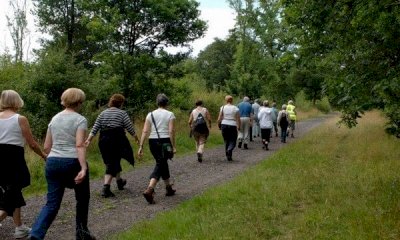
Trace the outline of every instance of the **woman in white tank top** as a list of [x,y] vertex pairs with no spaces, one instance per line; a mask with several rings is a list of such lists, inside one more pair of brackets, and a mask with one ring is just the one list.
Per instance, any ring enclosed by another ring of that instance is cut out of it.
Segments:
[[24,146],[26,142],[34,152],[43,158],[46,158],[46,154],[41,149],[38,144],[34,139],[27,118],[17,113],[24,105],[23,101],[17,92],[13,90],[5,90],[1,92],[0,103],[0,150],[2,157],[2,161],[0,161],[0,222],[9,215],[13,217],[14,222],[16,226],[14,236],[16,238],[23,238],[29,235],[30,229],[23,224],[21,218],[21,207],[26,205],[21,190],[30,185],[30,175],[24,157]]

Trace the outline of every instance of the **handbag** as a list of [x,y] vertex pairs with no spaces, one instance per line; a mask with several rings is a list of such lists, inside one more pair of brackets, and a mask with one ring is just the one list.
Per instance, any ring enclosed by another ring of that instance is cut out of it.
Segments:
[[[169,142],[165,142],[167,143],[158,143],[161,145],[161,149],[162,157],[165,159],[172,159],[174,155],[172,144]],[[155,121],[153,114],[154,113],[151,113],[151,117],[158,137],[159,140],[160,138],[160,137]]]

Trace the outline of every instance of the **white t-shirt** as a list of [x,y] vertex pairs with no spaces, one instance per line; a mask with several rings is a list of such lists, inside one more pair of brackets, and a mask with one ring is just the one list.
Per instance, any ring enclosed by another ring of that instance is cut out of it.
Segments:
[[48,157],[77,158],[76,139],[76,133],[78,129],[87,130],[87,122],[86,118],[79,114],[75,112],[60,112],[54,116],[48,126],[48,130],[51,134],[52,138],[52,147]]
[[[169,122],[175,118],[174,114],[172,112],[165,109],[159,108],[150,113],[146,116],[146,121],[147,121],[152,124],[151,125],[151,129],[149,137],[151,139],[166,138],[170,138],[169,131]],[[157,128],[159,135],[159,137],[158,137],[151,115],[152,112]]]
[[268,107],[261,107],[258,114],[259,122],[261,130],[262,129],[266,129],[273,128],[273,114],[275,114],[273,111],[273,109]]
[[223,118],[221,124],[233,126],[237,126],[236,119],[236,115],[239,111],[239,109],[237,106],[229,104],[222,106],[220,110],[223,114]]

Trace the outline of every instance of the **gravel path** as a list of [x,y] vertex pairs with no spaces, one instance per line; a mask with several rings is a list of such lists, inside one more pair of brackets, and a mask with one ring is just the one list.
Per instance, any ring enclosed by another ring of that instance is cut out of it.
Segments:
[[[100,196],[102,185],[102,180],[91,181],[91,197],[89,219],[89,230],[99,239],[104,239],[111,235],[128,229],[136,222],[154,217],[157,213],[171,209],[183,202],[211,187],[228,181],[249,167],[265,159],[279,149],[301,137],[313,128],[319,125],[327,118],[323,117],[297,123],[296,138],[289,138],[287,144],[282,144],[279,138],[272,138],[270,145],[270,151],[266,151],[261,148],[260,137],[249,144],[249,150],[235,149],[232,163],[225,160],[223,146],[212,149],[206,149],[203,162],[198,164],[195,154],[179,157],[170,163],[171,178],[177,191],[174,197],[165,197],[164,183],[160,182],[155,190],[156,192],[155,198],[156,204],[150,205],[146,202],[142,195],[143,190],[147,187],[149,175],[153,169],[153,165],[133,169],[132,171],[124,173],[122,177],[127,179],[128,183],[125,190],[121,191],[116,190],[115,181],[112,189],[117,197],[105,199]],[[56,239],[73,240],[75,235],[75,202],[73,190],[66,190],[62,205],[57,217],[46,235],[46,239]],[[45,196],[31,198],[27,200],[27,206],[22,209],[23,219],[28,226],[32,224],[46,200]],[[0,228],[0,239],[4,240],[13,239],[14,226],[11,218],[6,218]]]

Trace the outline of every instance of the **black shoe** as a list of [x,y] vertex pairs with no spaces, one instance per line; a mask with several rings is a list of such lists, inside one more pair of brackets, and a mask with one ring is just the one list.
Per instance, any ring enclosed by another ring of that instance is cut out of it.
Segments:
[[167,185],[166,188],[166,196],[171,196],[175,195],[176,190],[172,188],[172,187],[171,183],[170,185]]
[[201,164],[202,160],[202,153],[197,153],[197,158],[198,162],[200,162]]
[[295,135],[291,134],[291,138],[294,138],[294,136]]
[[269,144],[265,144],[265,150],[268,151],[269,150],[268,145]]
[[125,185],[126,185],[127,182],[126,179],[123,179],[121,178],[116,181],[117,182],[117,186],[119,190],[123,190]]
[[111,186],[107,184],[106,183],[103,187],[101,194],[102,197],[106,198],[111,197],[115,197],[115,195],[111,192],[110,187]]
[[248,145],[246,144],[244,144],[244,149],[248,149]]
[[239,142],[238,144],[238,148],[241,148],[242,146],[242,142]]
[[278,133],[276,132],[275,136],[278,137]]
[[154,189],[150,187],[148,187],[143,193],[143,195],[146,200],[149,204],[155,204],[154,197],[154,193],[155,195]]

